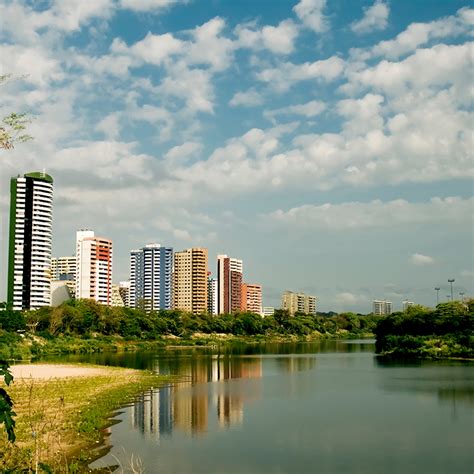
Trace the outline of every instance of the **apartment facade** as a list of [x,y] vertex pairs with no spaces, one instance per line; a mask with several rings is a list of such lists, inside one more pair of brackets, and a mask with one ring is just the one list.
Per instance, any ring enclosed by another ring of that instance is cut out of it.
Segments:
[[289,314],[293,316],[297,312],[306,314],[315,315],[316,313],[316,297],[311,295],[307,295],[303,293],[299,292],[285,291],[282,296],[282,309],[289,311]]
[[241,308],[243,311],[247,311],[262,315],[263,315],[262,302],[262,286],[257,284],[243,283],[241,293]]
[[217,297],[218,301],[217,305],[219,314],[231,313],[241,310],[241,306],[242,298],[241,294],[243,273],[243,264],[242,260],[231,258],[226,255],[217,255],[217,274],[218,288]]
[[191,312],[196,314],[208,311],[208,291],[207,287],[208,269],[208,252],[206,248],[191,248],[175,253],[174,258],[173,293],[173,307],[179,309]]
[[71,280],[74,281],[76,273],[76,256],[65,256],[63,257],[53,257],[51,260],[51,280],[58,280],[67,281]]
[[112,240],[101,237],[96,237],[94,231],[88,230],[81,230],[76,232],[76,270],[75,293],[77,298],[93,299],[100,303],[108,305],[112,305],[112,265],[113,261],[112,248]]
[[208,280],[208,313],[212,315],[218,315],[217,299],[217,295],[218,287],[217,280],[215,277],[211,277],[209,271]]
[[389,315],[392,313],[393,303],[385,300],[374,300],[373,303],[373,314],[376,315]]
[[8,276],[7,301],[15,310],[36,309],[50,304],[50,297],[52,229],[53,187],[53,177],[43,172],[31,172],[11,179],[10,188],[11,197],[10,208],[10,226]]
[[130,256],[130,281],[129,304],[131,307],[149,310],[172,309],[173,285],[173,249],[170,247],[164,247],[159,244],[150,244],[140,249],[131,251]]

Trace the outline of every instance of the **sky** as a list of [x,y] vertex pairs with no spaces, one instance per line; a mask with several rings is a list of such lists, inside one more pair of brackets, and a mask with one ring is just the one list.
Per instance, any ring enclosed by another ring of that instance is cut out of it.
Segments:
[[34,139],[11,150],[0,150],[0,213],[1,219],[0,300],[6,295],[9,177],[44,168],[54,179],[53,256],[73,255],[77,229],[88,228],[114,241],[114,282],[128,279],[130,250],[154,242],[180,250],[198,245],[209,248],[209,269],[214,272],[217,253],[244,260],[244,281],[262,284],[264,305],[279,307],[283,290],[301,291],[318,296],[318,310],[370,312],[372,299],[388,299],[399,310],[404,299],[431,306],[437,302],[434,288],[440,286],[440,302],[450,294],[448,278],[455,278],[454,294],[474,295],[473,236],[473,49],[471,40],[474,12],[467,1],[449,0],[181,0],[0,0],[0,73],[13,75],[0,89],[0,113],[27,112],[31,120],[27,131]]

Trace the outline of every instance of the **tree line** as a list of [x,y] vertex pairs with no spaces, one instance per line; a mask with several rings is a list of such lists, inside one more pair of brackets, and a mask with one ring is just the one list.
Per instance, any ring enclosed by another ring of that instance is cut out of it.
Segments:
[[376,337],[376,351],[380,353],[404,356],[439,358],[446,357],[474,357],[474,300],[472,299],[465,303],[457,301],[439,304],[435,309],[428,308],[418,305],[408,308],[404,313],[398,312],[380,319],[374,330]]
[[347,313],[330,316],[307,315],[299,312],[292,316],[285,310],[275,310],[275,315],[265,317],[249,312],[242,312],[233,314],[211,315],[205,313],[196,315],[180,310],[166,310],[152,311],[123,307],[111,307],[100,304],[92,300],[79,300],[66,301],[58,307],[48,307],[27,311],[15,311],[7,308],[0,312],[0,328],[9,333],[25,332],[38,334],[47,338],[65,335],[87,338],[99,335],[148,340],[170,335],[186,338],[197,332],[206,334],[221,333],[239,336],[271,335],[275,334],[305,336],[317,331],[323,334],[334,334],[338,331],[344,330],[352,333],[371,332],[380,318],[373,316],[366,316]]

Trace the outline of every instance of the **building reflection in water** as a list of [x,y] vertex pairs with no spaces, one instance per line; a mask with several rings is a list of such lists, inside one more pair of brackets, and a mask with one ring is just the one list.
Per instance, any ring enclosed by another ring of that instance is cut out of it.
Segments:
[[136,399],[131,408],[130,424],[144,436],[158,440],[163,436],[170,436],[174,431],[192,435],[199,435],[207,432],[210,411],[215,412],[218,425],[225,428],[242,424],[244,417],[244,404],[261,398],[261,384],[252,384],[248,386],[231,386],[227,383],[217,385],[211,390],[207,384],[211,382],[227,381],[235,378],[258,379],[262,378],[262,358],[239,358],[213,355],[205,357],[181,359],[176,367],[176,358],[173,362],[173,367],[168,366],[168,360],[158,360],[157,372],[164,374],[174,373],[182,377],[185,381],[156,390],[149,390]]

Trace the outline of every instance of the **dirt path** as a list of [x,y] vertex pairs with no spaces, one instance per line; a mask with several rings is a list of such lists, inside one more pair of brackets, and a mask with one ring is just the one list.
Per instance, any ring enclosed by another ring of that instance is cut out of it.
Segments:
[[101,375],[107,375],[110,371],[106,368],[99,368],[79,366],[55,364],[20,364],[11,366],[11,371],[14,377],[18,379],[45,379],[58,378],[81,377],[87,377]]

